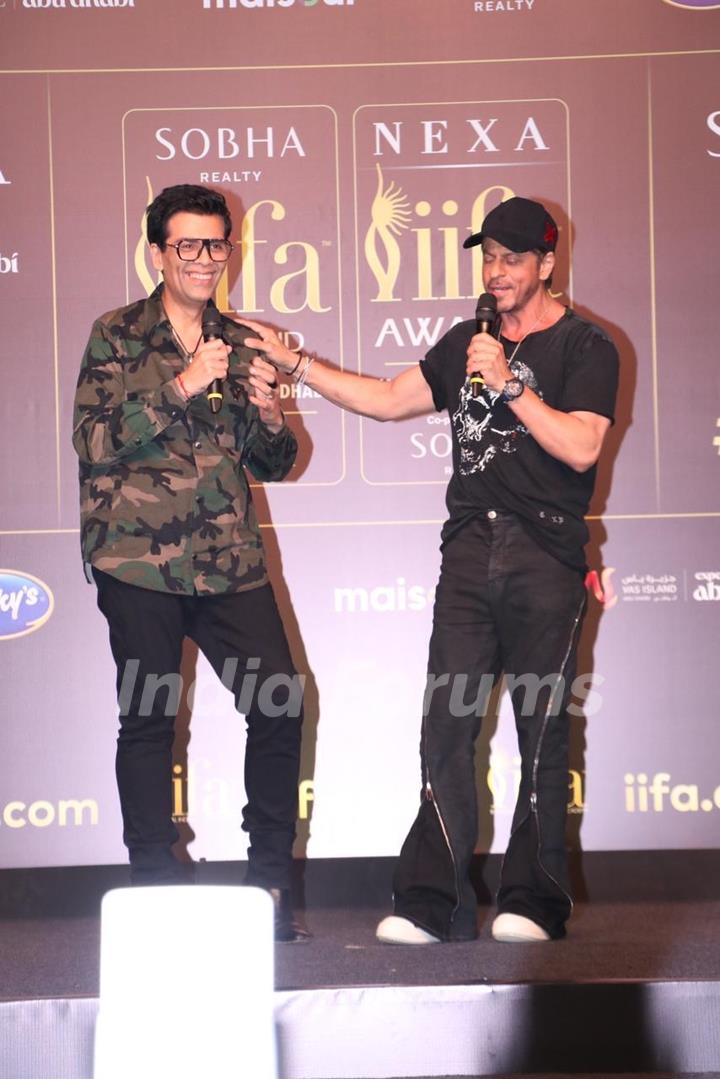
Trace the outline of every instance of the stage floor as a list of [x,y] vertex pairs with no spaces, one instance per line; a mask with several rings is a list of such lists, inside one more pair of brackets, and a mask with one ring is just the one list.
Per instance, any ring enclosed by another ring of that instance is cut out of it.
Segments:
[[[480,906],[480,935],[477,942],[416,947],[380,945],[373,935],[382,912],[376,906],[360,909],[310,908],[303,918],[314,936],[309,942],[276,946],[276,1017],[281,1079],[384,1079],[395,1076],[429,1079],[530,1075],[618,1076],[720,1077],[720,901],[578,903],[565,941],[527,945],[498,944],[489,937],[493,908]],[[0,1075],[11,1079],[91,1079],[93,1030],[97,1008],[100,921],[97,914],[59,917],[10,917],[0,920]]]
[[[576,905],[566,940],[536,945],[497,944],[490,937],[492,908],[480,907],[480,936],[476,942],[415,947],[382,945],[375,941],[374,929],[383,912],[376,909],[310,909],[302,917],[314,936],[308,943],[276,946],[276,987],[280,990],[332,987],[566,983],[633,981],[714,981],[720,978],[720,900],[699,902],[600,902]],[[99,952],[99,916],[0,919],[0,1000],[15,1000],[98,995]]]

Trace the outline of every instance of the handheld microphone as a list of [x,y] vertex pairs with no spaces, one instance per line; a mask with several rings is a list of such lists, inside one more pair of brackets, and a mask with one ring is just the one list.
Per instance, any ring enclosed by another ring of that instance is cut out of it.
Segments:
[[[202,331],[204,340],[209,341],[222,338],[223,334],[222,320],[219,311],[213,306],[208,306],[203,310],[202,319]],[[216,377],[209,385],[206,392],[212,413],[216,414],[220,411],[223,397],[222,380]]]
[[[495,320],[497,308],[497,301],[495,296],[485,292],[478,299],[475,313],[477,333],[489,333]],[[476,398],[479,394],[481,388],[485,383],[481,375],[476,371],[470,377],[472,397]]]

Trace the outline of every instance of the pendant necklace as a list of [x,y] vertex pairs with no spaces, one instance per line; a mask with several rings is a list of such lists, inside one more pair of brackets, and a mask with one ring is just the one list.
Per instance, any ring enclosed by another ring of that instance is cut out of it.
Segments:
[[187,347],[166,312],[165,313],[169,323],[172,336],[181,353],[183,359],[186,365],[191,362],[199,347],[203,338],[203,334],[202,329],[194,348],[191,352]]
[[[515,344],[515,346],[511,354],[507,360],[508,368],[510,366],[520,346],[524,341],[535,329],[545,316],[546,304],[543,303],[542,309],[538,317],[530,328],[522,336]],[[503,335],[501,330],[499,336]]]

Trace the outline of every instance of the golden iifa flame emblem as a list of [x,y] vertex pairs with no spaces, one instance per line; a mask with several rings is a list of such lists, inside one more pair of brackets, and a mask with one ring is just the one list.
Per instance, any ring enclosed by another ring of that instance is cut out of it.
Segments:
[[[147,263],[147,234],[145,210],[143,210],[140,225],[140,237],[135,249],[134,264],[137,276],[148,296],[152,293],[161,279],[161,274],[159,271],[156,280],[154,280]],[[145,205],[149,206],[153,199],[152,187],[149,178],[146,177],[147,196]]]
[[371,206],[371,222],[365,237],[364,249],[367,262],[377,282],[378,290],[375,301],[385,302],[393,300],[393,290],[399,274],[401,261],[401,252],[395,237],[408,228],[411,218],[410,205],[402,189],[392,182],[384,188],[384,180],[380,165],[376,164],[378,183],[376,193]]

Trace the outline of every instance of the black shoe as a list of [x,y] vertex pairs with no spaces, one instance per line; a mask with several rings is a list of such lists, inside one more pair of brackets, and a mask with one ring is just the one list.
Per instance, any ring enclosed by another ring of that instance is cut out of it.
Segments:
[[298,925],[293,914],[289,889],[268,888],[274,904],[274,938],[276,942],[285,942],[294,943],[308,941],[312,935],[307,929]]
[[177,863],[177,866],[166,866],[159,868],[130,866],[130,878],[132,886],[186,885],[195,885],[195,872],[193,864]]

